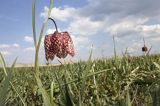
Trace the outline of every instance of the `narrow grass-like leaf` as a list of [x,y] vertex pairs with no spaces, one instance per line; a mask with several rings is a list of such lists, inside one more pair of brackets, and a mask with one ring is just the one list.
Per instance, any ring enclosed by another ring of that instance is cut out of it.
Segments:
[[5,61],[2,54],[0,52],[0,63],[2,66],[4,72],[7,77],[6,65]]
[[152,45],[146,54],[146,55],[150,55],[149,54],[152,48]]
[[41,80],[39,77],[40,76],[35,75],[37,83],[41,93],[42,93],[42,95],[43,101],[45,106],[52,106],[52,104],[51,104],[49,96],[46,91],[43,87]]
[[48,13],[42,25],[40,34],[38,42],[36,49],[36,53],[38,53],[35,55],[38,55],[40,46],[42,39],[44,31],[44,29],[47,23],[49,17],[51,13],[53,0],[50,0],[50,5]]
[[0,97],[1,95],[0,100],[0,106],[4,106],[4,104],[5,104],[8,92],[10,83],[9,80],[10,82],[11,76],[9,74],[6,78],[5,76],[5,79],[2,84],[2,87],[0,89]]
[[158,63],[154,62],[153,62],[155,66],[159,69],[160,69],[160,65]]
[[[92,77],[94,75],[100,74],[107,71],[112,70],[110,69],[105,69],[107,70],[103,70],[89,74],[85,77]],[[78,79],[74,79],[74,80],[66,82],[66,84],[70,84],[75,82],[80,80]],[[58,85],[62,87],[63,86],[65,86],[65,84],[60,84],[62,85]],[[82,77],[81,80],[83,79]],[[58,88],[57,86],[56,88]]]
[[93,44],[91,47],[90,54],[88,59],[89,63],[92,59],[93,48]]
[[17,56],[16,58],[13,62],[11,66],[11,70],[13,70],[15,66],[17,61]]
[[32,21],[33,33],[34,43],[35,49],[37,44],[36,37],[36,32],[35,19],[35,6],[36,2],[35,4],[36,0],[32,0]]
[[113,39],[114,51],[114,56],[116,60],[117,57],[116,50],[115,37],[113,34]]
[[126,94],[126,106],[132,106],[130,98],[129,89],[127,89]]
[[[34,74],[39,88],[41,93],[42,93],[42,95],[43,101],[45,106],[51,106],[51,104],[49,96],[46,91],[43,87],[41,80],[39,77],[39,57],[38,59],[39,55],[39,50],[41,42],[43,35],[44,29],[48,20],[48,16],[49,17],[51,13],[53,0],[50,0],[50,6],[46,19],[45,17],[45,21],[43,22],[39,38],[38,43],[36,46],[35,51],[36,51],[35,54],[35,74]],[[36,38],[35,31],[35,1],[33,1],[32,4],[32,24],[33,32],[34,40],[34,44],[36,44],[36,40],[35,36]]]
[[64,78],[65,88],[65,101],[66,101],[65,105],[68,106],[74,106],[74,104],[69,91],[68,84],[65,83],[67,83],[67,79],[65,74]]
[[7,70],[6,69],[5,61],[1,53],[0,54],[0,60],[3,67],[3,68],[5,75],[5,79],[3,83],[2,84],[2,88],[0,88],[0,95],[1,93],[0,102],[0,106],[3,106],[5,104],[8,92],[9,88],[10,83],[12,85],[11,81],[12,77],[12,73],[15,65],[16,63],[17,58],[15,59],[11,67],[11,71],[10,69],[11,72],[7,72],[9,71]]
[[[20,99],[23,105],[23,106],[27,106],[26,105],[23,99],[18,92],[10,80],[10,84],[13,89],[16,93]],[[17,57],[12,64],[11,67],[11,72],[9,73],[12,73],[14,69],[17,59]]]
[[18,92],[10,80],[10,83],[13,89],[16,93],[20,99],[23,105],[23,106],[27,106],[24,101],[23,99]]
[[54,101],[53,103],[54,98],[53,100],[53,94],[55,89],[54,88],[54,82],[52,80],[50,90],[50,99],[53,106],[55,106]]
[[[96,95],[97,99],[97,101],[99,104],[100,106],[101,104],[99,96],[97,83],[95,75],[93,75],[93,81],[96,89],[95,90]],[[94,63],[92,67],[92,71],[94,74],[94,69],[95,65]]]
[[[82,74],[81,80],[82,80],[80,85],[80,89],[79,102],[79,106],[83,106],[83,102],[85,98],[84,97],[85,91],[86,85],[85,87],[86,83],[87,75],[87,70],[83,70],[82,72],[81,70]],[[90,61],[91,61],[91,60],[90,59]]]
[[55,78],[58,84],[58,86],[60,90],[60,91],[62,94],[63,98],[65,98],[65,95],[62,88],[63,85],[61,85],[57,75],[55,71],[54,72]]

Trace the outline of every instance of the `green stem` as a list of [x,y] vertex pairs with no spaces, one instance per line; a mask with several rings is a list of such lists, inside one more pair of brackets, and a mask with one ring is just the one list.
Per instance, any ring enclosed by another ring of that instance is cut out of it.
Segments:
[[58,31],[58,30],[55,20],[51,18],[47,18],[51,20],[52,20],[55,26],[57,33]]
[[32,21],[33,31],[34,43],[35,49],[36,47],[37,42],[36,39],[36,33],[35,20],[35,3],[36,5],[35,0],[33,0],[32,3]]
[[113,38],[114,48],[114,54],[115,60],[117,56],[116,51],[116,47],[115,40],[115,36],[113,34]]
[[47,17],[46,18],[44,22],[43,23],[41,30],[40,35],[37,46],[36,47],[35,60],[35,69],[37,72],[36,73],[38,76],[39,70],[39,61],[38,63],[39,59],[38,57],[39,55],[39,50],[42,39],[44,31],[44,29],[48,20],[49,17],[51,13],[52,7],[52,2],[54,1],[50,0],[50,6]]
[[33,0],[32,9],[32,20],[33,34],[34,38],[35,50],[35,73],[34,75],[36,79],[37,83],[41,93],[42,93],[42,95],[43,101],[45,106],[51,106],[50,98],[49,97],[47,93],[43,87],[43,85],[39,75],[39,60],[38,56],[39,58],[39,53],[40,45],[42,40],[44,29],[48,20],[48,16],[49,17],[51,13],[53,0],[50,0],[50,7],[48,13],[48,15],[46,17],[44,22],[43,22],[41,30],[40,35],[38,42],[38,45],[36,42],[35,23],[35,0]]

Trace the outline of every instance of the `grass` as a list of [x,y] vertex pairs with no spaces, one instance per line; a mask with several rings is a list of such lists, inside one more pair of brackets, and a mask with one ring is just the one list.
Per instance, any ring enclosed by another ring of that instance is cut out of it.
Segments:
[[[65,105],[69,104],[76,105],[84,105],[88,106],[93,105],[122,106],[139,106],[143,105],[148,106],[155,105],[153,106],[158,106],[160,101],[159,97],[160,95],[159,91],[160,91],[159,87],[160,81],[159,82],[160,70],[160,55],[153,55],[149,56],[132,57],[132,60],[129,64],[126,57],[120,58],[118,56],[115,64],[115,58],[94,60],[95,61],[80,62],[72,64],[64,64],[60,66],[50,67],[40,67],[40,78],[42,82],[43,87],[47,92],[47,94],[50,94],[51,101],[55,106],[60,105]],[[41,106],[44,104],[41,92],[34,77],[34,68],[32,67],[29,68],[26,67],[22,68],[15,68],[13,73],[13,77],[11,81],[20,96],[24,101],[27,106],[37,105]],[[18,105],[23,105],[21,100],[13,88],[10,85],[8,88],[8,92],[5,103],[7,105],[17,106]],[[1,77],[0,81],[1,87],[5,77],[4,75],[3,68],[0,72]]]
[[43,35],[44,29],[50,15],[52,7],[52,0],[50,0],[50,6],[47,17],[45,19],[42,25],[41,31],[38,40],[36,35],[35,16],[35,0],[32,0],[32,20],[33,34],[35,50],[35,63],[34,67],[27,67],[15,68],[16,58],[11,67],[6,67],[5,60],[0,53],[0,64],[3,68],[0,68],[0,106],[104,106],[102,105],[109,106],[152,106],[160,106],[160,79],[159,81],[160,73],[160,55],[149,55],[148,52],[146,56],[133,57],[129,57],[124,54],[123,57],[117,57],[116,50],[115,41],[113,35],[114,49],[114,57],[109,59],[102,59],[92,60],[92,50],[91,50],[89,58],[86,62],[82,61],[72,64],[62,64],[58,66],[39,67],[39,59],[38,57],[39,53],[39,49]]

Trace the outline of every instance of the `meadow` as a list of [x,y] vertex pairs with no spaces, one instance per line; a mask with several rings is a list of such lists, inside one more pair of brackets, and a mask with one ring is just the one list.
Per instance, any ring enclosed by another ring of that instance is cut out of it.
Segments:
[[[130,57],[132,58],[129,60],[128,56],[119,57],[106,59],[92,60],[89,57],[88,61],[82,61],[77,63],[71,64],[63,64],[59,66],[40,67],[40,78],[45,89],[46,90],[51,102],[56,106],[58,105],[61,106],[160,106],[160,87],[159,89],[160,82],[159,78],[160,76],[160,55],[151,55],[149,56]],[[24,67],[20,68],[15,68],[11,70],[11,68],[6,68],[9,77],[5,77],[5,74],[2,68],[0,70],[0,85],[2,89],[6,83],[2,83],[8,78],[11,83],[11,85],[8,84],[4,90],[6,90],[6,94],[0,97],[1,103],[3,99],[6,106],[20,106],[24,105],[29,106],[43,106],[44,104],[41,93],[40,92],[34,76],[34,67]]]
[[[44,34],[44,30],[48,20],[51,13],[52,8],[53,0],[50,0],[50,4],[49,8],[48,13],[42,25],[39,37],[37,38],[36,32],[35,15],[35,10],[36,4],[35,0],[32,0],[32,23],[33,33],[35,52],[35,62],[34,67],[15,67],[17,58],[13,61],[12,67],[7,67],[5,60],[2,54],[0,52],[0,106],[160,106],[160,55],[149,55],[149,51],[145,45],[141,48],[145,55],[139,56],[128,56],[127,51],[121,56],[117,56],[116,51],[116,47],[114,38],[113,36],[114,48],[114,56],[110,58],[95,59],[94,61],[92,58],[92,49],[87,61],[80,61],[76,63],[65,64],[65,59],[61,59],[59,66],[50,66],[50,65],[43,67],[39,65],[39,51],[42,40]],[[66,43],[66,47],[63,51],[65,53],[57,51],[62,51],[63,45],[55,45],[51,45],[52,48],[58,48],[53,52],[49,51],[51,55],[55,55],[60,58],[63,58],[70,54],[74,56],[74,50],[73,46],[70,47],[70,51],[68,53],[68,42],[72,40],[69,35],[64,35],[70,38],[67,39],[69,40],[63,39]],[[53,44],[61,35],[56,35],[58,36],[53,36],[54,40]],[[59,39],[58,43],[61,44],[62,43]],[[63,34],[57,31],[58,34]],[[49,58],[53,59],[52,56]],[[48,49],[50,47],[45,47]]]

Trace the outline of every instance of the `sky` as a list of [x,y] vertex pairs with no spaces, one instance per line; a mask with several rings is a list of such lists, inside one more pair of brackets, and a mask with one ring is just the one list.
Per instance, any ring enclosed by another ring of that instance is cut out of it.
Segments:
[[[143,37],[145,40],[146,45],[149,49],[152,45],[151,54],[159,53],[160,51],[159,42],[160,44],[160,0],[53,0],[53,6],[51,16],[56,21],[59,31],[68,31],[72,38],[74,45],[76,53],[74,57],[67,55],[66,61],[86,60],[89,56],[91,49],[93,52],[93,58],[95,59],[105,57],[109,57],[113,56],[114,50],[113,40],[113,35],[115,36],[116,52],[120,55],[127,50],[130,55],[141,55],[143,54],[141,50],[143,46]],[[0,51],[5,58],[7,64],[11,64],[16,57],[18,57],[17,64],[34,64],[34,54],[35,54],[33,38],[32,29],[32,0],[1,0],[0,7]],[[36,29],[37,37],[39,36],[40,30],[49,8],[49,0],[36,0]],[[44,36],[53,33],[55,30],[54,24],[49,20],[45,29]],[[44,46],[42,41],[40,49],[39,58],[40,64],[45,64]],[[53,63],[57,62],[58,58],[53,59]]]

